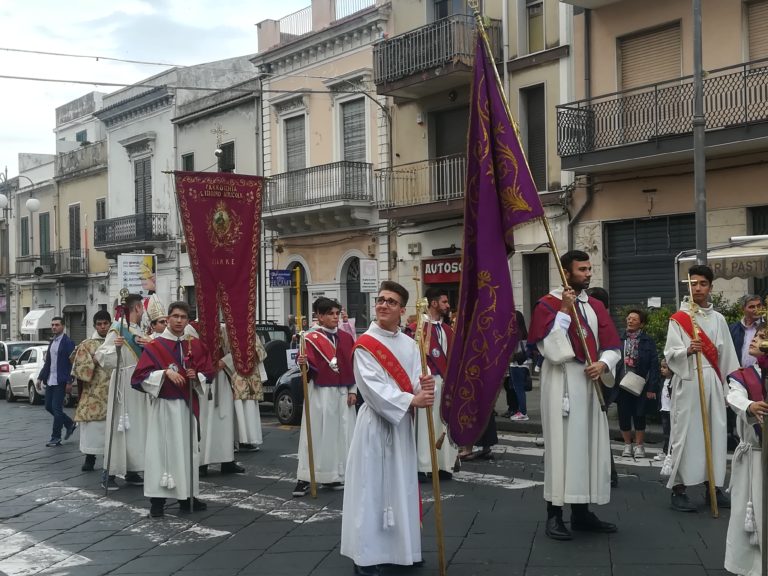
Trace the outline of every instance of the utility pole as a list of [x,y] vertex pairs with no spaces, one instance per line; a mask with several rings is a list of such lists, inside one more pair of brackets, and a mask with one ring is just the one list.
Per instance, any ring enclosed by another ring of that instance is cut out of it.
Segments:
[[707,217],[706,172],[705,133],[706,122],[703,103],[702,33],[701,0],[693,0],[693,56],[694,76],[693,80],[694,90],[693,135],[694,157],[695,222],[697,264],[707,264]]

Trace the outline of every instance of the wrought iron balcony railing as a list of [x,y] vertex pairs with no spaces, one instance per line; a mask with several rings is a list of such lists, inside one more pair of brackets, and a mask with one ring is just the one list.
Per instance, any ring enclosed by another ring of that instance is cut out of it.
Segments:
[[52,252],[50,255],[52,258],[51,274],[74,275],[84,275],[88,273],[88,251],[84,249],[65,249]]
[[464,198],[466,174],[466,154],[458,154],[376,170],[376,203],[379,208],[390,208],[410,206],[435,202],[444,202]]
[[324,203],[343,201],[354,201],[373,202],[373,188],[372,165],[368,163],[343,161],[277,174],[267,181],[264,212],[312,206]]
[[[423,71],[451,64],[462,63],[471,68],[475,44],[475,21],[472,16],[462,15],[454,15],[379,42],[374,47],[374,81],[376,85],[388,83],[422,73]],[[501,21],[494,20],[486,27],[495,60],[501,59]]]
[[[557,116],[558,128],[558,155],[563,156],[577,155],[604,149],[692,133],[693,99],[694,91],[692,75],[681,78],[558,106]],[[707,130],[744,126],[768,120],[768,59],[757,61],[710,71],[703,80],[704,104]]]
[[171,239],[168,227],[168,213],[141,213],[133,215],[94,221],[94,246],[97,248],[122,244],[133,244],[156,241],[166,241]]

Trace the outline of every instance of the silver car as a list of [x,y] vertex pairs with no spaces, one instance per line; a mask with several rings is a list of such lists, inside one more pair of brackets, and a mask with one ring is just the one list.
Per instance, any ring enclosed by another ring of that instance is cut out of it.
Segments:
[[48,346],[46,345],[30,347],[23,351],[16,362],[15,368],[11,373],[5,389],[7,402],[13,402],[20,397],[28,400],[30,404],[41,404],[45,393],[44,388],[38,385],[39,374],[43,367]]
[[2,341],[0,344],[0,398],[5,396],[6,385],[8,382],[10,374],[14,369],[12,361],[16,362],[23,351],[32,346],[46,346],[48,343],[41,341]]

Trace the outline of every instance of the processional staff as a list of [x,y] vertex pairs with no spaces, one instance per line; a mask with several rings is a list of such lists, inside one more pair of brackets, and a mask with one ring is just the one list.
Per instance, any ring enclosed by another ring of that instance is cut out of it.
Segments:
[[[430,452],[432,475],[432,482],[434,501],[439,570],[440,576],[445,576],[446,572],[442,512],[441,495],[437,457],[437,447],[435,435],[435,430],[432,405],[424,408],[427,420],[428,434],[428,441]],[[419,297],[416,303],[417,318],[416,333],[416,338],[419,348],[421,363],[421,376],[429,375],[427,363],[427,350],[429,346],[431,331],[425,322],[425,316],[429,304],[427,299]],[[416,288],[417,293],[420,294],[419,285],[418,266],[414,267]],[[439,397],[435,399],[436,403],[440,401]],[[442,444],[442,437],[440,443]]]
[[[317,486],[315,478],[315,472],[310,411],[309,391],[307,367],[306,362],[302,362],[300,366],[304,399],[304,419],[307,438],[308,462],[310,477],[310,494],[313,498],[317,498]],[[296,325],[299,329],[299,355],[303,357],[306,355],[305,331],[303,329],[303,319],[301,313],[301,269],[297,266],[295,270],[296,302]]]
[[[109,496],[109,475],[114,437],[115,425],[115,417],[118,409],[117,405],[118,387],[120,383],[122,356],[121,346],[116,346],[116,366],[114,372],[114,386],[112,390],[112,412],[110,421],[109,436],[109,440],[105,465],[106,469],[106,477],[104,483],[105,491],[105,495]],[[124,287],[119,290],[120,300],[120,304],[118,308],[120,311],[120,331],[118,336],[122,336],[126,316],[129,314],[126,308],[126,301],[130,291]],[[129,324],[131,319],[128,319]]]

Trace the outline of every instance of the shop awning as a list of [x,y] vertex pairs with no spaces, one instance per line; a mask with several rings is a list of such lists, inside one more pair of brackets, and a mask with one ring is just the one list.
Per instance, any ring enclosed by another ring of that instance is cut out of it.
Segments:
[[26,316],[25,316],[21,324],[21,333],[32,335],[36,335],[38,330],[43,329],[50,328],[50,323],[54,315],[54,307],[31,310]]
[[[714,273],[714,277],[727,279],[738,278],[757,278],[768,277],[768,235],[758,235],[754,236],[744,236],[732,238],[728,244],[711,247],[707,253],[707,263]],[[680,253],[676,258],[678,279],[681,281],[686,279],[690,267],[696,264],[696,250],[689,250]],[[681,283],[677,282],[678,291]]]

